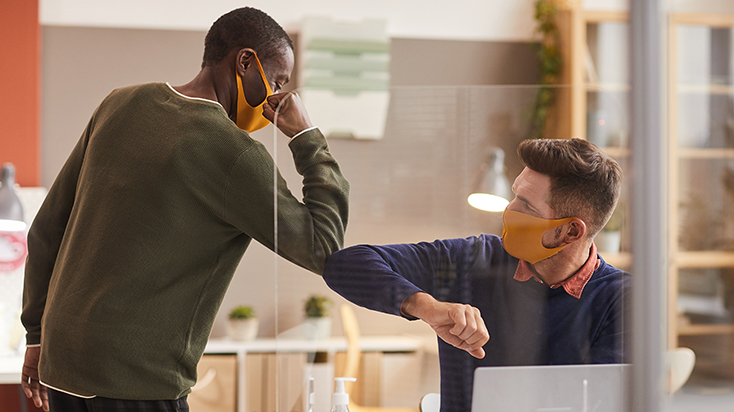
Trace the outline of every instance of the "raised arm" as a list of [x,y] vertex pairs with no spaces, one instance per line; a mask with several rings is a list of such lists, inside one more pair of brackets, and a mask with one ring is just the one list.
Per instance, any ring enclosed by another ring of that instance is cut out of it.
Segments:
[[[270,95],[263,114],[271,121],[275,120],[274,108],[281,104],[277,124],[283,133],[290,137],[297,136],[289,142],[297,172],[303,176],[303,201],[296,199],[290,191],[265,148],[259,142],[239,158],[231,175],[238,176],[227,192],[227,207],[231,221],[246,233],[267,247],[289,260],[319,275],[327,257],[342,247],[348,218],[348,203],[349,183],[342,174],[336,159],[330,153],[326,139],[319,130],[313,128],[300,100],[295,93]],[[244,215],[242,211],[253,211],[258,217]],[[277,210],[277,237],[273,216]]]

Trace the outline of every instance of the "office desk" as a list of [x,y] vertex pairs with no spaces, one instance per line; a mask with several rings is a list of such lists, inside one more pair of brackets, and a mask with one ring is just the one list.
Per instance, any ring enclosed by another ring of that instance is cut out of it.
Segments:
[[[240,342],[223,339],[209,340],[205,350],[205,354],[234,354],[237,358],[237,412],[245,412],[246,402],[246,354],[251,353],[292,353],[327,352],[331,359],[336,352],[346,351],[347,345],[345,338],[333,338],[325,340],[288,339],[259,339],[247,342]],[[401,336],[385,336],[373,337],[367,336],[360,339],[360,347],[363,352],[415,352],[422,349],[422,340]],[[22,367],[24,360],[24,355],[15,355],[13,356],[0,356],[0,384],[20,384]]]
[[11,356],[0,356],[0,384],[21,384],[21,374],[24,361],[24,355],[15,355]]
[[[333,338],[326,340],[311,340],[287,338],[280,339],[257,339],[253,341],[241,342],[223,339],[209,340],[204,353],[209,355],[222,354],[234,354],[237,358],[237,412],[246,412],[246,354],[251,353],[294,353],[327,352],[331,359],[336,352],[346,351],[347,343],[345,338]],[[422,348],[422,340],[403,336],[367,336],[360,339],[360,347],[363,352],[416,352]]]

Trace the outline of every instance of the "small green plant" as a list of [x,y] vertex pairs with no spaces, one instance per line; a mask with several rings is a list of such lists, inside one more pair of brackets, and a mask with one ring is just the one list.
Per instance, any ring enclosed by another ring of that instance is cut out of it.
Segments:
[[549,111],[555,102],[555,89],[551,86],[558,82],[563,61],[560,48],[560,35],[555,20],[558,8],[553,0],[536,0],[535,5],[535,15],[536,25],[535,32],[541,35],[540,43],[538,47],[538,54],[541,79],[540,80],[541,86],[538,92],[532,113],[530,138],[538,138],[542,137]]
[[242,305],[243,306],[238,306],[232,309],[229,314],[229,319],[248,319],[255,318],[255,313],[254,309],[250,306],[246,306]]
[[333,301],[327,297],[315,295],[311,295],[305,303],[304,308],[305,314],[307,318],[320,318],[329,316],[329,311],[332,305],[333,305]]
[[619,203],[613,212],[609,220],[604,227],[602,231],[611,232],[616,232],[621,231],[624,226],[625,220],[625,207],[623,203]]

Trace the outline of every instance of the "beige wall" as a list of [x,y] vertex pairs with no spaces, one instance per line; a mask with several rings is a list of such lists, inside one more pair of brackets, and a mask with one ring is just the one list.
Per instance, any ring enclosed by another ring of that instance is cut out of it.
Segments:
[[[399,39],[393,39],[391,70],[393,89],[385,136],[379,141],[332,140],[330,145],[352,185],[351,212],[346,244],[408,242],[500,231],[499,217],[471,210],[465,199],[486,144],[499,145],[508,152],[508,168],[511,175],[518,173],[520,166],[513,156],[515,144],[523,137],[528,107],[535,93],[531,85],[538,77],[534,49],[527,43]],[[204,32],[43,26],[42,89],[42,185],[51,184],[98,103],[113,88],[140,82],[167,81],[174,85],[186,82],[198,72],[202,52]],[[340,303],[340,298],[328,289],[320,278],[280,259],[258,244],[253,244],[244,257],[226,297],[214,331],[215,336],[224,333],[224,315],[233,306],[243,303],[254,305],[261,319],[261,336],[273,336],[277,327],[280,332],[300,324],[302,303],[310,293],[325,293]],[[421,324],[363,310],[357,312],[364,335],[407,332],[431,333]],[[255,134],[277,158],[282,172],[295,194],[300,194],[300,179],[295,172],[283,135],[274,146],[271,126]],[[477,86],[455,89],[452,85],[503,85],[523,83],[521,87]],[[336,334],[341,332],[335,315]]]

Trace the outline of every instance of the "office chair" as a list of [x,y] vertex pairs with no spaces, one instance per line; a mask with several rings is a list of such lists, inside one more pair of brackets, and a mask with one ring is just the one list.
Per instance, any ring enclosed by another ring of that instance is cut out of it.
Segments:
[[692,372],[695,363],[696,355],[691,349],[682,347],[667,351],[665,359],[666,363],[666,368],[669,368],[670,375],[668,385],[668,390],[671,395],[682,387],[686,383]]
[[428,393],[422,397],[420,405],[420,412],[440,412],[440,394],[436,393]]
[[[343,304],[340,308],[341,320],[347,343],[346,359],[343,372],[337,376],[353,377],[357,377],[359,369],[361,356],[361,351],[359,343],[360,339],[360,333],[358,323],[354,312],[351,306],[347,304]],[[350,401],[349,408],[351,412],[418,412],[418,409],[402,408],[389,408],[366,406],[359,405],[354,402],[351,395],[354,387],[354,382],[345,382],[345,391],[350,395]]]

